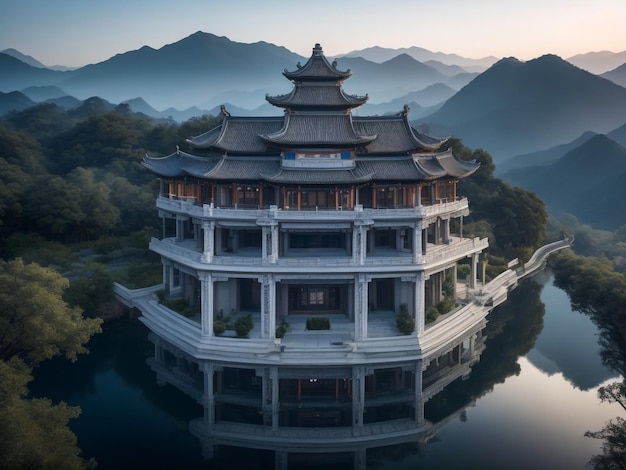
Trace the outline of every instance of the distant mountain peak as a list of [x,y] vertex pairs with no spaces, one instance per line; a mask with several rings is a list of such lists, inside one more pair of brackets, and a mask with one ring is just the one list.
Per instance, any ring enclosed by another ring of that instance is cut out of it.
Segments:
[[46,66],[31,56],[24,54],[17,50],[12,48],[8,48],[0,52],[11,56],[31,66],[39,68],[45,68]]

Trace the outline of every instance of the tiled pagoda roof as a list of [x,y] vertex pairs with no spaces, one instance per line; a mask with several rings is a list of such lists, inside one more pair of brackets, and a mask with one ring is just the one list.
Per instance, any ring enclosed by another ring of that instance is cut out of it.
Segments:
[[260,137],[262,135],[279,131],[284,126],[284,117],[260,117],[258,118],[225,116],[221,124],[205,133],[187,140],[192,147],[198,149],[212,149],[221,153],[251,153],[262,154],[268,152],[267,143]]
[[367,96],[360,96],[350,95],[344,92],[340,86],[312,85],[296,85],[290,93],[283,95],[272,96],[266,95],[266,100],[272,105],[284,108],[299,109],[311,108],[342,109],[354,108],[362,105],[368,100]]
[[196,156],[178,151],[168,156],[160,158],[145,156],[143,164],[157,175],[165,177],[178,177],[191,176],[210,180],[243,181],[265,180],[271,183],[294,184],[353,184],[374,181],[384,182],[425,181],[447,177],[460,178],[468,176],[477,170],[479,164],[475,162],[468,162],[456,160],[450,151],[421,157],[364,157],[356,161],[354,168],[336,169],[302,169],[282,168],[280,159],[256,156],[248,158],[234,157],[209,158]]
[[361,146],[369,143],[375,139],[376,135],[361,134],[355,131],[351,114],[286,114],[283,127],[279,131],[262,135],[263,139],[272,144],[283,147],[308,147],[343,148]]
[[419,131],[411,126],[406,113],[401,113],[398,115],[392,116],[358,117],[353,117],[354,128],[357,133],[368,135],[376,135],[377,137],[367,148],[368,153],[412,153],[421,151],[430,151],[439,149],[447,139],[440,139],[429,136]]
[[[348,145],[359,146],[367,144],[367,152],[371,154],[406,154],[439,149],[446,139],[433,138],[419,131],[411,126],[406,116],[359,117],[342,114],[311,114],[307,115],[294,114],[278,117],[253,118],[247,117],[225,117],[220,125],[200,135],[187,140],[194,149],[210,149],[220,154],[266,154],[277,155],[279,151],[268,148],[268,143],[279,146],[330,145],[344,146]],[[287,126],[286,120],[291,120]]]
[[284,76],[293,81],[305,81],[309,80],[320,81],[329,81],[344,80],[351,76],[351,70],[341,71],[337,69],[335,63],[330,64],[324,55],[320,44],[316,44],[312,51],[312,55],[304,66],[298,66],[297,70],[291,72],[286,70],[283,73]]

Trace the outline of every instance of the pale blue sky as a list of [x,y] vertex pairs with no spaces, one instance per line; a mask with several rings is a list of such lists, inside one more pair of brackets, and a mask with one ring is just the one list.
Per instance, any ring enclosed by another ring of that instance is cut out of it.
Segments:
[[49,65],[79,66],[102,61],[115,55],[147,45],[156,49],[199,31],[225,36],[234,41],[248,43],[264,41],[285,47],[304,56],[309,56],[314,43],[321,43],[327,56],[331,56],[376,45],[393,48],[417,46],[432,50],[478,58],[490,55],[498,57],[514,56],[525,61],[550,52],[566,58],[579,53],[607,50],[617,53],[626,50],[626,0],[430,0],[311,0],[307,1],[285,0],[264,1],[253,0],[0,0],[0,50],[14,48]]

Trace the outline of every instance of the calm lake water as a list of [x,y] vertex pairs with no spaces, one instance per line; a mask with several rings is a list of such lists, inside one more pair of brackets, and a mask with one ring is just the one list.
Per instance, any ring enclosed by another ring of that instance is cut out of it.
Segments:
[[[455,412],[458,417],[448,422],[427,445],[407,444],[367,450],[367,468],[394,469],[582,469],[593,454],[601,453],[601,441],[583,437],[586,430],[600,430],[609,419],[625,415],[619,405],[600,403],[597,397],[597,387],[616,380],[616,374],[602,365],[596,327],[585,315],[572,310],[566,294],[554,286],[548,271],[522,282],[511,294],[508,301],[490,313],[485,351],[467,379],[454,382],[426,404],[426,418],[434,422]],[[124,319],[109,325],[89,343],[90,354],[73,363],[58,358],[43,364],[36,372],[31,388],[32,396],[44,396],[81,407],[82,414],[70,423],[85,457],[95,457],[99,470],[148,468],[157,469],[257,469],[274,468],[274,452],[221,447],[212,460],[204,461],[198,440],[188,432],[188,421],[203,415],[202,408],[171,385],[157,386],[154,374],[145,363],[153,353],[153,345],[147,339],[147,329],[136,319]],[[352,461],[334,455],[328,462],[315,464],[311,458],[294,459],[291,468],[353,468]]]

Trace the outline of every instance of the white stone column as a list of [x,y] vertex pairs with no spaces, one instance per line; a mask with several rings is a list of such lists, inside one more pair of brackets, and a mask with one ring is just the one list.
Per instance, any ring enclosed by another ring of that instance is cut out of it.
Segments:
[[264,338],[275,339],[276,321],[276,282],[272,274],[267,274],[258,280],[261,282],[261,337]]
[[474,289],[476,288],[477,274],[477,269],[478,259],[479,253],[475,253],[471,255],[470,272],[469,288]]
[[269,260],[271,264],[276,264],[278,260],[279,248],[279,235],[278,224],[277,222],[271,225],[271,252]]
[[202,257],[202,261],[206,263],[212,263],[214,254],[215,240],[215,223],[212,221],[203,221],[202,225],[204,242]]
[[422,389],[423,385],[422,366],[422,360],[417,360],[416,363],[414,372],[415,378],[415,400],[414,404],[415,416],[415,421],[418,426],[424,425],[424,403]]
[[365,366],[353,366],[352,371],[352,426],[353,435],[359,435],[364,423],[363,416],[364,412],[365,392]]
[[269,226],[263,225],[262,228],[262,260],[265,262],[269,262],[271,253],[271,230]]
[[202,335],[210,337],[213,336],[214,304],[214,281],[210,272],[201,272],[199,276],[201,287],[201,321]]
[[415,223],[413,230],[413,259],[414,263],[420,263],[423,255],[424,254],[422,249],[423,241],[422,237],[423,237],[423,221],[419,221]]
[[368,283],[369,281],[364,274],[358,274],[355,276],[354,299],[354,305],[355,339],[356,341],[368,338],[367,337],[368,319]]
[[272,426],[272,430],[276,431],[279,427],[279,386],[278,367],[271,367],[269,373],[269,378],[271,382],[271,408]]
[[214,384],[214,377],[215,369],[213,364],[207,361],[203,363],[202,369],[204,376],[204,416],[206,425],[210,428],[215,422],[215,407]]
[[425,324],[425,276],[423,270],[417,273],[415,281],[414,300],[415,324],[415,332],[419,337],[424,332]]
[[275,463],[274,470],[288,470],[288,452],[283,450],[276,450],[275,453]]
[[184,223],[186,218],[184,218],[180,216],[176,216],[176,241],[183,241],[184,239]]
[[447,219],[443,220],[443,240],[446,244],[450,243],[450,219]]
[[367,470],[367,458],[366,460],[367,452],[367,448],[364,446],[362,446],[353,451],[354,457],[354,461],[353,470]]
[[354,264],[362,265],[365,264],[367,249],[367,234],[369,227],[373,224],[373,220],[364,220],[356,219],[353,225],[352,248],[352,258]]
[[[276,263],[278,259],[278,245],[279,241],[278,238],[279,234],[278,229],[278,222],[271,218],[258,219],[256,224],[262,227],[262,258],[264,262],[268,262],[272,264]],[[271,213],[275,215],[275,211]]]

